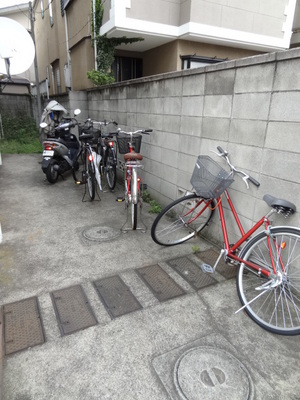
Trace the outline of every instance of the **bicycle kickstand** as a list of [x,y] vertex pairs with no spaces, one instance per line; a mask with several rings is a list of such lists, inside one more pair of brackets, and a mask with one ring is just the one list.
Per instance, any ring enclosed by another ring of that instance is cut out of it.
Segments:
[[[135,231],[136,230],[140,230],[142,233],[146,233],[147,229],[147,228],[141,217],[142,211],[141,213],[142,208],[142,204],[139,204],[138,210],[139,208],[140,210],[138,217],[138,221],[140,221],[144,227],[136,227]],[[127,217],[125,223],[122,225],[121,230],[122,233],[126,233],[129,231],[134,230],[131,228],[125,228],[126,224],[128,223],[129,207],[125,207],[127,208]]]

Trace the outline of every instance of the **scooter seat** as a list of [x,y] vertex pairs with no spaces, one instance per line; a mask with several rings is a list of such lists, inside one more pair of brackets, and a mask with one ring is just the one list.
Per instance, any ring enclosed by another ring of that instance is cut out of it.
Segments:
[[87,141],[94,138],[94,135],[92,134],[83,134],[79,136],[79,140],[82,141]]

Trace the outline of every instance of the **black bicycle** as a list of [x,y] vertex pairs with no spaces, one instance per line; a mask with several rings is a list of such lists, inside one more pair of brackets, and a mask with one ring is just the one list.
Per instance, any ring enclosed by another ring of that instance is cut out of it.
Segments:
[[96,191],[96,171],[94,157],[96,154],[92,148],[92,143],[95,136],[91,133],[85,133],[86,130],[85,127],[79,127],[80,132],[79,139],[81,143],[81,148],[78,153],[76,161],[73,168],[73,177],[77,185],[78,184],[83,184],[87,185],[88,191],[89,196],[91,201],[94,200]]
[[101,156],[99,169],[101,177],[105,177],[108,186],[110,190],[114,189],[116,184],[117,178],[116,166],[117,166],[116,144],[116,140],[114,138],[119,132],[104,132],[102,128],[112,124],[117,127],[118,123],[115,121],[105,121],[92,121],[94,127],[99,126],[100,130],[97,146],[97,153]]

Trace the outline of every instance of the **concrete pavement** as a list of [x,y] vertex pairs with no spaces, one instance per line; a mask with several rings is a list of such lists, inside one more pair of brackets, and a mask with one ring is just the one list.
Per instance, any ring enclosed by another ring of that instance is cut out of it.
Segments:
[[[210,243],[196,239],[176,247],[164,248],[152,242],[150,229],[155,216],[149,214],[147,204],[143,209],[143,220],[148,229],[145,234],[140,231],[120,233],[120,229],[126,218],[124,203],[115,202],[120,187],[113,193],[108,192],[100,193],[101,201],[82,202],[84,186],[76,186],[70,175],[50,186],[40,168],[41,155],[3,155],[0,170],[0,220],[3,238],[0,247],[0,302],[2,306],[33,297],[37,297],[45,339],[44,343],[7,355],[3,359],[2,400],[74,400],[109,399],[116,400],[219,399],[300,400],[299,366],[299,337],[287,337],[270,334],[259,327],[245,313],[233,314],[240,306],[235,287],[235,279],[227,279],[217,273],[213,276],[216,280],[215,284],[197,290],[171,267],[169,260],[184,259],[200,267],[201,259],[192,252],[195,244],[203,251],[213,247]],[[82,287],[97,323],[85,329],[62,336],[51,293],[77,285]],[[113,319],[95,289],[95,281],[116,276],[121,277],[142,308]],[[166,301],[159,301],[137,272],[141,268],[157,265],[184,290],[183,294]],[[107,234],[112,236],[107,240],[101,240],[101,236]]]

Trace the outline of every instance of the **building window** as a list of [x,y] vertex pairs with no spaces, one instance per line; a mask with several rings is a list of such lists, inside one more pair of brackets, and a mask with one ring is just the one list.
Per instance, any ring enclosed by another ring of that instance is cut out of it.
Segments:
[[50,25],[52,27],[54,23],[53,20],[52,4],[53,0],[48,0],[49,11]]
[[137,78],[142,77],[142,59],[136,58],[126,57],[122,57],[116,56],[112,67],[113,72],[115,80],[118,82],[124,81]]
[[44,17],[44,9],[43,0],[40,0],[41,15],[43,19]]
[[182,66],[181,69],[184,70],[193,68],[197,68],[199,67],[222,62],[229,60],[227,59],[221,59],[214,57],[213,58],[209,57],[192,55],[187,55],[185,56],[180,56],[182,62]]

